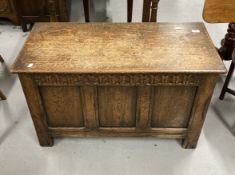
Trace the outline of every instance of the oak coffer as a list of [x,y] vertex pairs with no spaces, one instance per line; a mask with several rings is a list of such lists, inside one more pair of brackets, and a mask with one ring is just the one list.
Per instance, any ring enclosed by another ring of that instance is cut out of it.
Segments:
[[220,73],[224,73],[226,70],[213,45],[203,24],[204,23],[185,23],[181,24],[157,23],[134,23],[130,24],[94,23],[87,24],[71,23],[38,23],[34,27],[24,46],[12,68],[12,72],[18,74],[22,85],[41,146],[52,146],[54,137],[73,136],[85,137],[90,136],[153,136],[167,138],[176,138],[183,139],[183,148],[195,148],[198,140],[217,78]]

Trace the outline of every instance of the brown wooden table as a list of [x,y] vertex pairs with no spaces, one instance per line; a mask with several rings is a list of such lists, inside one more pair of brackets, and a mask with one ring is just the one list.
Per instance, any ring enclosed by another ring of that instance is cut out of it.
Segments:
[[219,50],[219,53],[224,60],[232,60],[232,53],[235,46],[235,1],[233,0],[222,0],[224,1],[216,0],[205,0],[205,3],[203,12],[203,16],[204,20],[210,23],[230,23],[228,27],[228,32],[225,36],[223,43],[222,41],[222,46]]
[[225,72],[225,68],[214,47],[203,24],[199,23],[180,24],[150,23],[132,23],[127,24],[93,23],[88,24],[68,23],[37,23],[33,29],[23,49],[10,71],[19,75],[41,146],[52,146],[54,137],[75,136],[83,137],[92,136],[148,136],[183,139],[183,148],[195,148],[199,137],[206,113],[218,75]]

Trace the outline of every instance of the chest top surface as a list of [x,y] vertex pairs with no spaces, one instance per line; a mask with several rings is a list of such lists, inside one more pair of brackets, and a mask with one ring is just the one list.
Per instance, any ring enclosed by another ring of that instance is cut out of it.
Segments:
[[225,68],[215,49],[213,44],[205,28],[203,23],[178,23],[174,24],[164,23],[105,23],[91,23],[87,24],[73,23],[36,23],[23,48],[13,66],[11,71],[15,73],[182,73],[221,73],[225,72]]

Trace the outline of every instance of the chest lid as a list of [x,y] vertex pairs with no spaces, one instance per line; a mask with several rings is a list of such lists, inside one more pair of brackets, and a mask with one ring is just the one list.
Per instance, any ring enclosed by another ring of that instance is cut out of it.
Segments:
[[91,23],[87,24],[75,23],[36,23],[23,48],[13,66],[11,70],[15,73],[177,73],[225,73],[225,68],[205,28],[203,23],[123,23]]

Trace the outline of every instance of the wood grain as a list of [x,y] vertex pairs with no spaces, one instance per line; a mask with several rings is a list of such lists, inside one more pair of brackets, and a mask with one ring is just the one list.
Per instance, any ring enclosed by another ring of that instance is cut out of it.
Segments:
[[38,136],[39,142],[41,146],[52,146],[54,143],[53,139],[50,135],[48,131],[48,128],[46,114],[42,105],[41,97],[39,91],[38,87],[35,84],[31,76],[30,75],[22,74],[19,77],[19,78],[21,82],[22,86],[27,102],[36,131],[36,132]]
[[99,106],[98,107],[99,115],[100,127],[135,127],[136,123],[135,113],[136,95],[136,89],[133,87],[99,87],[98,90],[98,102]]
[[119,137],[147,137],[168,138],[177,138],[182,139],[183,137],[184,139],[187,134],[187,129],[183,128],[155,128],[147,130],[141,130],[134,128],[116,128],[113,127],[109,128],[100,128],[94,131],[92,131],[82,128],[49,128],[50,132],[50,134],[54,136],[55,137],[95,137],[106,136]]
[[[183,73],[187,72],[192,73],[198,72],[205,73],[221,73],[225,72],[225,68],[213,45],[203,24],[201,23],[180,24],[154,23],[130,23],[126,24],[92,23],[87,24],[71,23],[39,23],[36,24],[12,69],[12,72],[51,73],[108,73],[112,72],[127,73],[148,73],[152,72]],[[193,33],[192,30],[199,30],[199,33]],[[30,64],[34,65],[31,67],[26,67]]]
[[85,127],[88,129],[95,129],[99,127],[98,112],[97,95],[97,89],[96,87],[88,86],[83,86],[82,88],[81,86],[81,91],[83,107],[83,116],[85,116]]
[[186,138],[183,141],[183,145],[181,145],[185,148],[196,148],[199,136],[200,136],[201,131],[206,115],[210,102],[214,89],[216,83],[218,78],[218,75],[206,75],[208,76],[204,76],[200,87],[199,85],[198,91],[196,95],[192,111],[191,117],[189,122],[188,131]]
[[180,24],[103,24],[52,23],[48,24],[37,24],[33,30],[12,69],[19,74],[31,114],[41,146],[52,146],[54,137],[73,136],[85,137],[92,136],[150,136],[168,138],[179,138],[184,139],[183,148],[195,148],[199,137],[218,74],[226,71],[224,66],[215,49],[202,23]]
[[154,87],[154,98],[152,114],[151,121],[151,127],[174,128],[187,128],[190,117],[191,112],[197,87],[191,87],[173,86],[169,87],[165,86]]
[[235,1],[233,0],[222,0],[224,1],[218,0],[205,0],[205,3],[203,13],[203,17],[205,21],[212,23],[230,23],[235,22]]
[[150,18],[151,0],[143,0],[143,11],[142,18],[142,22],[149,22]]
[[137,98],[136,121],[136,127],[139,129],[148,129],[150,126],[151,114],[152,106],[153,88],[149,86],[141,86],[137,88]]
[[64,86],[60,87],[50,86],[42,86],[41,88],[40,86],[40,91],[45,109],[47,114],[48,126],[53,127],[83,127],[84,125],[84,121],[82,113],[82,108],[80,92],[80,88],[78,87],[70,87]]

